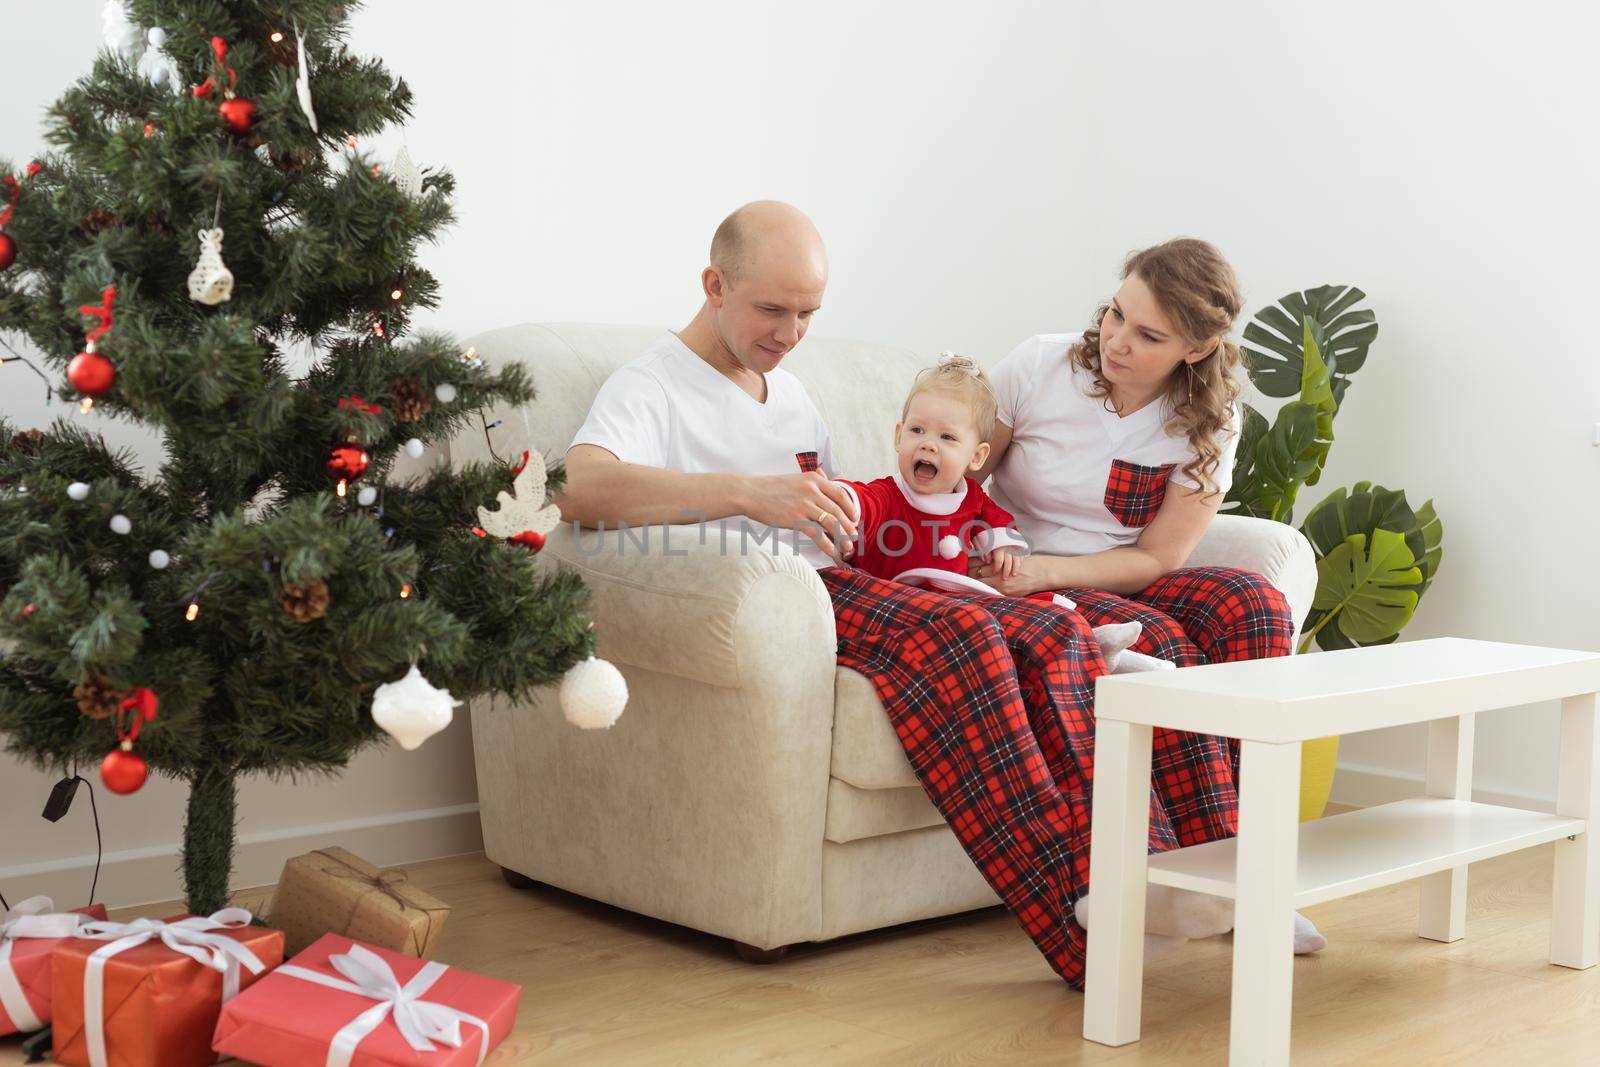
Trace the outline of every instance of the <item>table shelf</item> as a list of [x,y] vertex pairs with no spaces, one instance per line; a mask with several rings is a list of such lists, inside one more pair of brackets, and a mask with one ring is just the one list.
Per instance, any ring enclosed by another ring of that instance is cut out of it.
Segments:
[[[1295,907],[1301,908],[1582,833],[1585,820],[1528,810],[1451,799],[1415,798],[1306,822],[1300,826]],[[1236,894],[1236,839],[1224,839],[1148,857],[1148,881],[1233,899]]]

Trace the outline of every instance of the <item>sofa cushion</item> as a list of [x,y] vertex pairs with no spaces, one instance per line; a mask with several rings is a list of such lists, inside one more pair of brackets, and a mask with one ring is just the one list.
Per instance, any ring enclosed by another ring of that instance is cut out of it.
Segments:
[[885,789],[861,789],[833,777],[829,783],[825,835],[826,840],[841,844],[866,838],[943,825],[945,821],[920,787]]
[[877,790],[911,787],[920,790],[920,785],[870,681],[856,671],[839,667],[836,671],[834,724],[831,771],[832,776],[860,789]]

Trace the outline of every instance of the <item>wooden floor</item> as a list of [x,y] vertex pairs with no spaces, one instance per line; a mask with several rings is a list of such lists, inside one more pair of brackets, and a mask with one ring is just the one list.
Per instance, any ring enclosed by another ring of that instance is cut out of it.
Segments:
[[[1115,1050],[1080,1040],[1082,997],[1059,982],[1011,920],[998,909],[801,948],[784,961],[764,967],[742,963],[717,939],[550,890],[511,890],[484,856],[474,855],[412,865],[412,880],[454,906],[437,958],[526,986],[515,1033],[489,1057],[488,1064],[927,1064],[1225,1064],[1231,943],[1226,937],[1197,943],[1147,969],[1143,1041]],[[1546,846],[1473,866],[1467,940],[1449,946],[1415,938],[1416,885],[1400,885],[1323,905],[1308,912],[1332,941],[1328,950],[1295,962],[1294,1059],[1296,1064],[1600,1064],[1600,967],[1580,973],[1546,964],[1551,850]],[[0,1038],[0,1066],[22,1063],[18,1037]],[[172,914],[171,904],[132,909],[123,916]],[[237,902],[251,907],[268,893],[242,891]]]

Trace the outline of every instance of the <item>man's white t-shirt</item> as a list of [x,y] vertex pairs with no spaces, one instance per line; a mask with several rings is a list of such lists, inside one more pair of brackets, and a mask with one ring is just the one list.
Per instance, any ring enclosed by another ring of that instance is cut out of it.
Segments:
[[[601,446],[624,462],[690,473],[797,474],[806,468],[801,457],[832,479],[839,476],[824,421],[798,378],[781,368],[766,373],[767,401],[760,403],[687,347],[674,333],[664,333],[639,357],[614,371],[602,386],[572,443]],[[722,543],[730,554],[770,550],[774,542],[794,546],[816,567],[832,565],[804,532],[772,529],[745,516],[707,521],[706,543]]]
[[[1079,556],[1134,544],[1159,508],[1168,481],[1191,488],[1203,488],[1182,470],[1195,456],[1185,435],[1167,432],[1168,405],[1160,398],[1124,418],[1107,409],[1104,398],[1090,396],[1094,375],[1074,367],[1067,353],[1082,334],[1044,334],[1025,340],[988,373],[998,399],[998,418],[1013,429],[1012,442],[993,476],[993,499],[1015,516],[1017,527],[1036,553]],[[1212,480],[1220,493],[1228,491],[1238,439],[1239,417],[1237,407]]]

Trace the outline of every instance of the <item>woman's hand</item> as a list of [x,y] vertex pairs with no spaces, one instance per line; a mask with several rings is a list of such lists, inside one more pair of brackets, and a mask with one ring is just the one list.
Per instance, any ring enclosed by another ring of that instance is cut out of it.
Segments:
[[1023,597],[1050,588],[1048,577],[1042,573],[1041,561],[1033,557],[1012,555],[1009,560],[1002,558],[995,562],[986,562],[977,556],[969,559],[969,576],[985,582],[1004,595],[1012,597]]

